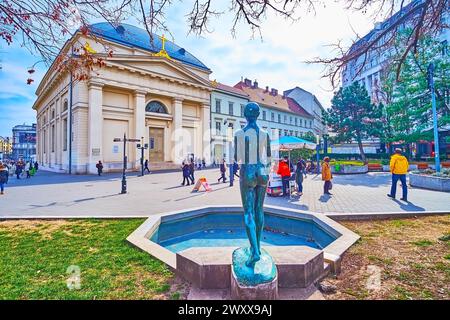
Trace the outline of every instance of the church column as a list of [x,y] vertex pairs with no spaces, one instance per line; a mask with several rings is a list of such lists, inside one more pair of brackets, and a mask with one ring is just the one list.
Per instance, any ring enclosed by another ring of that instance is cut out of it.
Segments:
[[[144,136],[144,144],[148,139],[146,132],[145,115],[145,101],[146,93],[143,91],[135,91],[134,96],[134,103],[135,107],[134,114],[134,121],[135,125],[134,138],[139,139]],[[140,168],[140,164],[141,150],[135,147],[135,168]],[[145,152],[144,155],[145,158]]]
[[99,160],[102,160],[102,142],[103,126],[102,103],[102,89],[103,85],[101,84],[91,82],[88,86],[89,105],[88,116],[88,173],[94,174],[97,173],[96,164]]
[[182,162],[184,158],[183,151],[183,137],[182,114],[182,99],[178,98],[173,98],[173,120],[172,124],[173,128],[172,135],[172,161],[177,164]]
[[201,109],[202,129],[202,144],[203,142],[202,150],[203,154],[202,157],[204,157],[207,164],[211,164],[211,131],[210,120],[211,122],[210,116],[211,114],[210,109],[210,105],[208,104],[203,104]]

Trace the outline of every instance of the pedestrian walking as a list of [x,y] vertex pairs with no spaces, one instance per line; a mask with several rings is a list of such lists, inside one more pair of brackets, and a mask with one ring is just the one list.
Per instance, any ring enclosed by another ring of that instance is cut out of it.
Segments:
[[333,195],[328,191],[332,189],[332,178],[331,168],[329,162],[330,162],[330,158],[329,157],[325,157],[322,166],[322,179],[324,182],[324,194],[327,195]]
[[189,165],[189,177],[191,180],[192,184],[196,183],[195,182],[194,172],[195,170],[195,164],[193,159],[191,159],[191,161]]
[[291,177],[291,172],[288,161],[288,157],[285,157],[279,162],[277,174],[281,176],[282,180],[282,181],[283,196],[287,196],[290,194],[288,193],[289,187],[289,181]]
[[22,173],[23,170],[21,162],[18,162],[16,166],[16,170],[15,171],[16,177],[17,179],[21,179],[20,177]]
[[239,174],[238,174],[240,167],[238,163],[237,163],[235,159],[233,162],[233,175],[237,177],[238,178],[240,178]]
[[218,180],[219,183],[221,179],[224,182],[222,183],[226,183],[226,178],[227,166],[226,161],[227,160],[223,159],[221,164],[220,165],[220,171],[221,175],[219,179]]
[[32,166],[31,161],[29,162],[27,162],[26,167],[26,177],[27,179],[31,178],[30,169],[31,171]]
[[146,170],[149,174],[151,173],[149,169],[149,162],[147,158],[144,163],[144,175]]
[[205,169],[206,169],[206,161],[204,157],[202,160],[202,168]]
[[37,161],[35,161],[34,165],[35,171],[38,171],[39,167],[39,165]]
[[4,189],[6,183],[7,185],[9,178],[9,174],[8,169],[6,165],[5,166],[1,160],[0,163],[0,194],[3,195],[4,193]]
[[397,184],[400,179],[402,186],[402,197],[400,200],[408,202],[408,192],[407,187],[406,176],[408,171],[409,165],[407,158],[402,154],[402,150],[396,147],[394,155],[392,155],[390,162],[390,171],[392,174],[392,184],[390,194],[387,194],[388,197],[395,199],[396,195]]
[[98,174],[98,176],[102,176],[101,175],[103,171],[103,165],[101,161],[98,161],[98,163],[96,165],[97,170]]
[[182,184],[184,187],[185,183],[188,187],[190,184],[190,169],[188,164],[187,164],[183,161],[181,169],[182,169],[183,180]]

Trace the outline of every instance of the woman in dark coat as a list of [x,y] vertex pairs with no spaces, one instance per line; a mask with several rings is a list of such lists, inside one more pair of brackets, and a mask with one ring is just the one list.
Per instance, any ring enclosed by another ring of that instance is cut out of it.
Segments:
[[305,166],[305,162],[301,159],[299,159],[296,166],[296,172],[295,176],[296,178],[296,183],[298,187],[298,189],[299,195],[303,195],[303,185],[302,185],[304,178]]
[[188,187],[190,184],[190,174],[191,174],[189,165],[183,162],[182,166],[183,180],[182,185],[184,186],[186,182]]

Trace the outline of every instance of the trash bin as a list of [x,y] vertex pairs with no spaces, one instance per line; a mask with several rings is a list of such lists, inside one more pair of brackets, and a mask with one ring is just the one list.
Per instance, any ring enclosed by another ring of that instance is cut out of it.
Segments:
[[335,172],[340,172],[340,165],[341,164],[337,163],[335,165]]

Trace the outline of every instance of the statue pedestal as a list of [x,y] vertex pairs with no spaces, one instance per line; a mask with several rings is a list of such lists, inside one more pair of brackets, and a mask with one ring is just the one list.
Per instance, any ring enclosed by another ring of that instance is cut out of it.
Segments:
[[250,248],[239,248],[233,252],[231,276],[231,299],[236,300],[274,300],[278,298],[278,279],[276,266],[271,256],[264,250],[262,250],[260,261],[256,262],[255,267],[249,267],[245,265],[250,253]]

